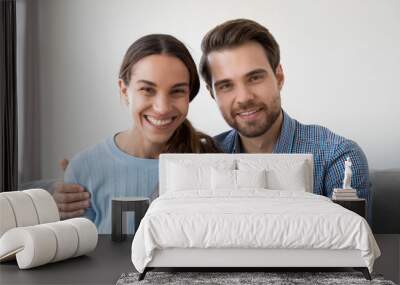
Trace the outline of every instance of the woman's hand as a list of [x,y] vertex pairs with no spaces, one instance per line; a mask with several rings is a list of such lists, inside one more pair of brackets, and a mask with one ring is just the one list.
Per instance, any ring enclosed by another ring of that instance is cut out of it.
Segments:
[[[55,182],[54,188],[53,197],[56,203],[60,213],[60,217],[62,220],[77,217],[81,217],[84,213],[86,208],[90,207],[90,193],[86,191],[83,187],[77,184],[69,184],[62,182]],[[64,172],[67,167],[68,165],[68,159],[64,159],[60,161],[60,166]]]
[[90,207],[90,192],[85,191],[83,187],[77,184],[68,184],[61,182],[56,182],[55,189],[53,195],[54,200],[55,200],[60,213],[60,217],[62,220],[77,217],[81,217],[84,213],[86,208]]

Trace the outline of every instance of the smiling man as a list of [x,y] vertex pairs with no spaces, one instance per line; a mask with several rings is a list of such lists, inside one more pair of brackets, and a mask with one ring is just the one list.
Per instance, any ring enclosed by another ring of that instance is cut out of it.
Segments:
[[253,21],[244,19],[239,19],[226,22],[216,27],[207,33],[202,42],[202,50],[203,54],[200,64],[200,71],[210,93],[218,105],[224,119],[233,129],[214,137],[219,145],[226,153],[312,153],[314,158],[314,193],[331,197],[333,189],[341,187],[344,174],[344,162],[348,156],[353,163],[353,174],[351,184],[358,192],[358,196],[366,199],[370,213],[369,175],[367,160],[361,148],[354,142],[336,134],[324,127],[316,125],[305,125],[292,118],[282,110],[280,92],[284,83],[284,74],[280,61],[280,53],[278,44],[268,29]]

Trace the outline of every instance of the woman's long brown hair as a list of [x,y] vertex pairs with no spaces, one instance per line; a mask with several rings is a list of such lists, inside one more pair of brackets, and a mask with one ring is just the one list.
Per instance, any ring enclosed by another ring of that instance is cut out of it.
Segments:
[[[159,34],[152,34],[140,38],[129,47],[124,57],[120,68],[119,77],[127,85],[129,85],[132,73],[133,66],[141,59],[148,56],[156,54],[164,54],[176,57],[182,61],[188,69],[190,81],[189,83],[190,93],[189,101],[192,101],[199,91],[200,85],[199,77],[195,63],[190,53],[183,43],[171,35]],[[201,132],[196,131],[186,118],[183,123],[177,128],[166,144],[165,149],[161,152],[172,153],[214,153],[221,152],[211,137]]]

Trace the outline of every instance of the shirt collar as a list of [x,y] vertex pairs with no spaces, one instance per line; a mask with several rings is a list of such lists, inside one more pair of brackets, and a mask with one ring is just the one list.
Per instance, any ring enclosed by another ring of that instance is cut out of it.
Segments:
[[240,139],[239,132],[238,134],[237,130],[234,130],[234,136],[233,149],[233,153],[242,153],[244,152]]
[[275,145],[273,151],[273,153],[291,153],[293,145],[296,127],[296,121],[289,116],[286,112],[282,110],[283,114],[283,121],[281,131],[276,144]]
[[[281,131],[276,144],[274,145],[273,153],[291,153],[293,145],[294,138],[295,132],[295,125],[296,121],[289,116],[286,112],[282,110],[283,116],[283,121]],[[233,153],[242,153],[244,152],[238,131],[234,130]]]

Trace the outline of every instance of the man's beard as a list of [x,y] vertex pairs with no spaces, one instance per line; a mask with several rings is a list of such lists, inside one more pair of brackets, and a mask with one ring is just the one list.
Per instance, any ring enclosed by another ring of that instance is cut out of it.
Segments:
[[[278,119],[281,112],[280,103],[280,97],[277,98],[278,101],[274,101],[270,109],[266,104],[254,104],[254,102],[249,102],[241,106],[230,114],[232,119],[226,120],[230,126],[238,131],[242,136],[250,138],[258,137],[264,134],[270,130],[273,125]],[[234,119],[238,116],[237,114],[238,112],[248,110],[252,108],[261,108],[260,112],[264,113],[263,117],[253,121],[248,122],[242,121],[239,122],[240,119]]]

